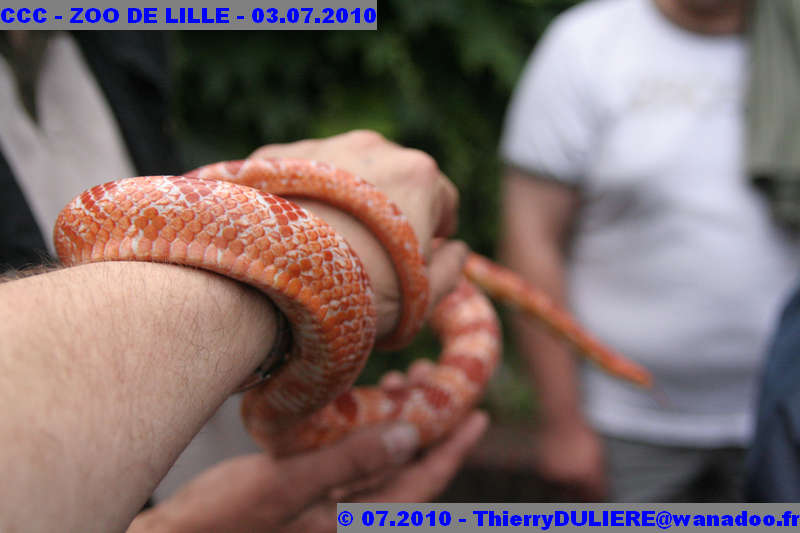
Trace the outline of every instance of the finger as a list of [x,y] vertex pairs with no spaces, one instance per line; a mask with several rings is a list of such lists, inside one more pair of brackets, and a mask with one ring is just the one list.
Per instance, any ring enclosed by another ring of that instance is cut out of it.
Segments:
[[379,383],[379,387],[386,389],[398,388],[404,386],[406,383],[406,377],[403,373],[399,371],[394,370],[385,374],[381,379]]
[[449,237],[456,231],[458,224],[458,215],[459,195],[458,190],[454,184],[441,173],[440,178],[437,183],[437,200],[434,204],[434,220],[439,220],[435,227],[434,237]]
[[467,257],[468,249],[462,241],[447,241],[433,251],[428,269],[431,291],[431,309],[444,296],[453,290],[455,286],[461,278],[464,263]]
[[306,505],[327,495],[332,488],[372,476],[406,461],[416,452],[419,446],[419,433],[415,427],[406,423],[398,423],[378,428],[369,428],[356,433],[329,447],[313,452],[296,456],[283,462],[281,474],[286,481],[286,487],[292,487],[294,501]]
[[426,453],[423,458],[404,469],[383,489],[364,495],[359,499],[363,501],[429,501],[436,497],[446,486],[456,473],[467,454],[482,436],[488,426],[488,416],[483,412],[473,412],[455,431],[449,438]]
[[335,488],[329,492],[328,499],[334,502],[353,501],[354,497],[353,495],[362,492],[369,491],[373,491],[383,486],[396,475],[399,467],[386,469],[379,474],[353,483]]
[[427,359],[419,359],[411,365],[408,371],[408,381],[415,382],[423,381],[426,378],[432,374],[436,367],[435,363]]

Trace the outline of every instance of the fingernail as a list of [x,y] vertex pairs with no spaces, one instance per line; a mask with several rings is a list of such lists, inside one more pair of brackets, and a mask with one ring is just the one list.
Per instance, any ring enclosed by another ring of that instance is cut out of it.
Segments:
[[404,423],[395,426],[385,432],[382,436],[386,449],[392,461],[396,464],[402,464],[409,460],[419,447],[419,433],[416,427],[410,424]]

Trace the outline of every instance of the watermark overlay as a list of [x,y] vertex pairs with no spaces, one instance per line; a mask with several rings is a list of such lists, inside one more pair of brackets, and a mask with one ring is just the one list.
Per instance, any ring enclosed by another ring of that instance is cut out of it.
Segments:
[[444,531],[511,531],[526,530],[559,532],[619,529],[631,531],[652,530],[705,530],[791,528],[800,528],[800,504],[735,504],[719,503],[697,504],[551,504],[499,503],[379,504],[340,503],[338,507],[337,531],[354,533],[366,531],[385,530]]
[[0,5],[0,29],[9,30],[176,30],[180,29],[227,30],[293,30],[378,30],[377,0],[312,0],[301,2],[290,0],[275,0],[259,3],[249,0],[204,1],[191,2],[180,0],[168,1],[158,6],[145,7],[133,1],[107,0],[102,3],[84,0],[71,0],[67,2],[52,0],[41,0],[37,3],[16,0]]

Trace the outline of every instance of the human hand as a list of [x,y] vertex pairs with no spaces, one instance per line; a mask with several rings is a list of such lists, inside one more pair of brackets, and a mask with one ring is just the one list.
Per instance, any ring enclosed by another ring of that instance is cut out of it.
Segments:
[[545,482],[550,483],[558,501],[602,501],[607,497],[608,489],[603,448],[601,441],[597,434],[582,421],[569,421],[560,424],[546,425],[538,432],[537,447],[535,451],[535,462],[538,473]]
[[373,476],[367,476],[362,481],[331,491],[328,496],[309,508],[279,531],[283,533],[333,533],[336,529],[336,503],[344,501],[359,502],[421,502],[430,501],[443,491],[454,476],[468,453],[480,439],[488,425],[488,418],[484,413],[475,411],[443,441],[427,449],[424,454],[416,460],[400,468],[386,470]]
[[408,462],[418,449],[418,437],[415,427],[402,423],[360,431],[328,448],[279,460],[264,454],[251,454],[223,462],[197,477],[170,499],[140,514],[128,529],[128,533],[233,532],[271,531],[296,532],[333,532],[336,528],[335,514],[337,501],[424,501],[432,498],[441,491],[455,474],[464,457],[481,436],[488,423],[485,414],[476,412],[471,415],[445,440],[414,461]]
[[[488,427],[488,418],[484,412],[474,411],[441,442],[427,449],[424,456],[400,468],[388,468],[346,486],[342,486],[330,492],[327,499],[309,509],[281,530],[282,533],[304,533],[309,531],[317,533],[331,532],[335,530],[335,519],[336,503],[341,501],[412,502],[430,501],[444,489],[455,474],[466,456]],[[427,359],[420,359],[413,363],[406,374],[396,371],[389,372],[381,378],[380,387],[387,389],[404,387],[411,383],[424,380],[436,367]]]
[[[462,243],[450,241],[434,247],[434,238],[448,236],[455,230],[458,195],[456,188],[441,172],[433,158],[421,151],[402,147],[371,131],[354,131],[325,139],[264,146],[251,154],[251,158],[293,158],[323,161],[353,173],[376,186],[394,202],[408,219],[415,232],[427,261],[431,287],[431,307],[444,295],[451,291],[457,281],[466,253],[466,248]],[[392,330],[398,318],[400,297],[398,284],[391,261],[381,246],[368,230],[353,218],[333,207],[317,202],[301,199],[296,201],[330,224],[347,239],[363,262],[372,283],[378,314],[378,337],[384,335]]]

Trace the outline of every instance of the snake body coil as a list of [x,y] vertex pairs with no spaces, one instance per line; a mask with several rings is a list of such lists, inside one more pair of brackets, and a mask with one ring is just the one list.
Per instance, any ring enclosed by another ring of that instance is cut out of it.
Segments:
[[[365,224],[383,245],[394,263],[402,294],[402,314],[394,330],[382,344],[387,348],[406,344],[421,329],[428,304],[428,283],[418,242],[406,218],[381,192],[357,177],[326,164],[305,160],[251,160],[213,164],[182,176],[154,176],[125,179],[94,187],[73,200],[60,214],[53,234],[57,253],[66,265],[109,260],[167,262],[206,269],[251,285],[266,294],[292,324],[293,347],[285,362],[269,380],[246,392],[243,404],[244,423],[257,442],[280,453],[316,447],[334,440],[361,425],[400,419],[416,424],[425,444],[447,432],[479,399],[501,355],[501,332],[495,312],[487,298],[465,279],[435,308],[431,323],[441,338],[443,351],[435,370],[425,377],[400,387],[351,388],[374,345],[376,318],[369,281],[360,260],[328,224],[280,195],[318,199],[348,212]],[[526,292],[528,301],[518,293],[524,282],[473,254],[464,272],[500,297],[516,297],[515,304],[543,319],[602,365],[634,382],[648,383],[649,374],[614,354],[582,332],[569,317]]]

